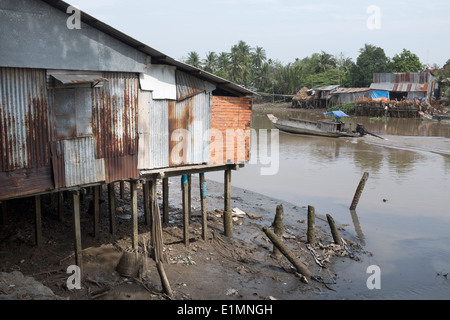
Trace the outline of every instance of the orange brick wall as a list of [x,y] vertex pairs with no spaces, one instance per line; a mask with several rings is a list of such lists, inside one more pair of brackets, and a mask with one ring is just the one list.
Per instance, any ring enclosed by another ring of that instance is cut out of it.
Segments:
[[250,144],[251,114],[251,99],[244,97],[235,97],[213,96],[212,117],[212,130],[211,145],[210,162],[215,164],[231,162],[242,162],[249,161]]

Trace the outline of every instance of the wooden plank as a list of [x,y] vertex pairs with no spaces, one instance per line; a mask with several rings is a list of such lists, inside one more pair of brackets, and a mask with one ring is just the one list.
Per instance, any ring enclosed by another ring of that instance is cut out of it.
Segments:
[[138,249],[138,221],[137,200],[137,180],[131,180],[130,183],[131,208],[132,222],[132,248],[136,250]]
[[35,196],[35,241],[37,246],[40,247],[42,244],[42,228],[41,209],[41,197],[39,196]]
[[205,165],[179,166],[181,167],[171,167],[160,169],[149,170],[145,170],[141,171],[141,176],[145,177],[146,176],[157,176],[155,178],[166,178],[178,176],[186,174],[194,174],[204,172],[222,171],[227,169],[234,170],[238,170],[246,165],[243,163],[234,163],[232,164]]
[[81,275],[83,274],[82,269],[83,271],[82,252],[81,234],[80,213],[80,205],[79,192],[73,190],[72,194],[73,204],[73,223],[74,239],[75,261],[76,265],[80,267],[80,271]]
[[108,191],[109,209],[110,227],[110,231],[111,235],[116,233],[116,224],[115,217],[116,209],[115,200],[115,196],[114,183],[109,183],[108,186]]
[[100,199],[100,186],[95,186],[94,189],[94,195],[93,199],[94,203],[94,236],[96,239],[99,235],[99,230],[100,232],[99,225],[99,217],[100,207],[99,203]]
[[167,178],[163,178],[163,223],[168,223],[169,221],[169,179]]
[[228,169],[224,171],[224,212],[223,216],[224,222],[224,235],[228,237],[232,237],[233,235],[232,215],[231,208],[231,171],[232,170]]
[[207,239],[207,221],[206,200],[206,183],[204,173],[200,173],[199,176],[200,194],[201,204],[202,224],[202,239],[205,240]]

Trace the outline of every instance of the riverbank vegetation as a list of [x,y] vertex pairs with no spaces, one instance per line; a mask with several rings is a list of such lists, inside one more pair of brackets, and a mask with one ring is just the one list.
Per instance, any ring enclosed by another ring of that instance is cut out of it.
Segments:
[[[258,92],[273,94],[294,94],[303,87],[311,88],[337,84],[344,87],[369,87],[371,83],[374,72],[416,72],[425,71],[428,67],[422,64],[418,56],[406,49],[390,58],[386,54],[384,49],[371,44],[365,44],[359,51],[359,55],[355,61],[341,53],[336,56],[323,51],[304,58],[298,58],[294,61],[284,64],[275,59],[268,58],[264,48],[259,46],[253,47],[241,40],[231,47],[230,51],[217,53],[213,51],[208,52],[203,58],[195,51],[190,51],[182,61],[186,63],[231,81]],[[442,69],[437,66],[430,67],[439,75],[438,82],[450,76],[450,59]]]

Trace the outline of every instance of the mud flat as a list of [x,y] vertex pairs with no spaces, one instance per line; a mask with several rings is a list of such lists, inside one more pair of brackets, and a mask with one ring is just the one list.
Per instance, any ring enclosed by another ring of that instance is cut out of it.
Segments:
[[[88,206],[93,196],[88,193],[82,201],[81,214],[84,277],[81,283],[81,289],[68,289],[68,280],[71,274],[67,272],[69,266],[74,264],[72,228],[70,201],[66,200],[65,219],[59,222],[54,202],[47,196],[42,197],[43,246],[35,247],[33,238],[34,222],[33,200],[22,199],[8,203],[8,225],[0,228],[0,273],[0,283],[4,283],[0,299],[40,299],[40,296],[31,294],[38,288],[42,293],[42,285],[49,289],[45,291],[45,299],[92,300],[307,300],[339,299],[339,293],[336,288],[341,276],[332,271],[335,261],[354,264],[360,262],[367,254],[337,220],[337,226],[346,246],[335,245],[326,217],[316,216],[315,225],[317,243],[312,247],[307,241],[307,205],[301,207],[232,186],[233,238],[223,236],[223,184],[207,180],[207,239],[203,241],[198,176],[192,175],[192,213],[189,226],[189,246],[183,243],[182,206],[180,179],[170,177],[169,222],[163,225],[163,253],[167,262],[163,264],[173,294],[170,298],[163,289],[156,265],[149,253],[150,226],[145,225],[142,204],[142,188],[138,185],[139,211],[139,253],[142,259],[136,276],[125,276],[117,271],[117,267],[123,254],[130,251],[132,227],[130,216],[131,209],[127,182],[124,199],[120,199],[118,185],[116,190],[117,198],[117,230],[115,235],[110,234],[106,200],[102,204],[100,222],[101,230],[99,238],[93,238],[93,218]],[[284,225],[283,242],[293,255],[311,271],[312,277],[303,277],[284,255],[272,255],[274,246],[263,231],[263,227],[272,227],[277,205],[283,206]],[[36,282],[29,281],[29,290],[15,284],[14,275],[19,278],[32,277]],[[157,186],[158,201],[162,204],[161,185]]]

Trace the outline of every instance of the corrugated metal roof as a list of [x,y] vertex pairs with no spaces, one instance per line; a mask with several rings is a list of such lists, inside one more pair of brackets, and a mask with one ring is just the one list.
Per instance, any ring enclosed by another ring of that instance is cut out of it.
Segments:
[[330,91],[335,89],[341,86],[337,85],[331,85],[329,86],[325,86],[317,88],[314,89],[317,91]]
[[373,73],[373,83],[416,83],[420,84],[431,83],[435,78],[428,72],[411,72],[407,73]]
[[356,93],[368,91],[371,89],[369,88],[335,88],[337,89],[333,91],[333,94],[343,94]]
[[[89,15],[82,11],[80,11],[81,21],[93,27],[138,50],[151,56],[152,58],[152,63],[156,63],[172,65],[187,73],[192,74],[202,79],[215,83],[217,87],[241,95],[256,95],[258,94],[232,82],[192,66],[176,60],[157,50],[125,34]],[[52,0],[40,0],[65,13],[70,5],[66,1]]]
[[427,92],[430,86],[430,84],[408,83],[372,83],[370,87],[371,90],[387,91],[400,92]]

